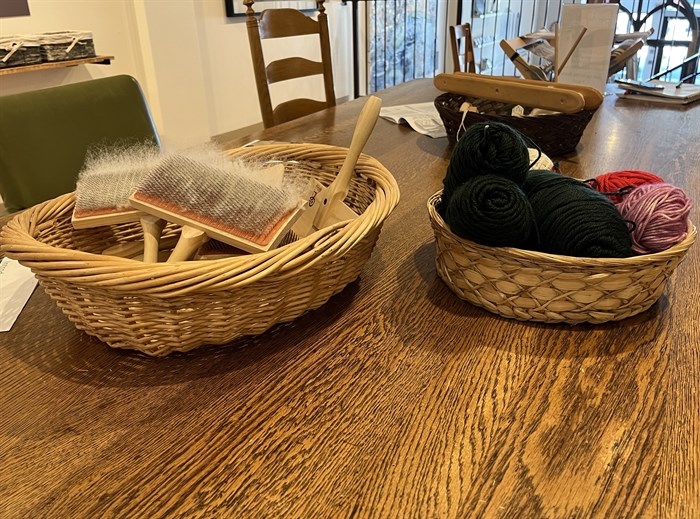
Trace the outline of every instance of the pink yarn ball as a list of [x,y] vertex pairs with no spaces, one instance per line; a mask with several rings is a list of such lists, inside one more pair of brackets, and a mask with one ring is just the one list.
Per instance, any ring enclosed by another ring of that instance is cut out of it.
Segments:
[[632,248],[638,255],[663,251],[682,241],[687,235],[689,214],[692,207],[692,203],[683,190],[668,183],[644,184],[635,188],[627,194],[622,202],[616,206],[624,219],[634,222],[635,227],[631,234],[633,244]]

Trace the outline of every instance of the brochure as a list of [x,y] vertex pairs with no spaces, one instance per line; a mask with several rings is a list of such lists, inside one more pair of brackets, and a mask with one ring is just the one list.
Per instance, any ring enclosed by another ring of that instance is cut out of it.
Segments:
[[427,135],[432,138],[437,138],[446,137],[446,130],[438,112],[433,102],[425,102],[425,103],[402,105],[390,107],[385,107],[380,110],[380,117],[387,119],[397,124],[407,124],[414,130],[422,134]]
[[16,260],[12,260],[8,258],[2,258],[0,261],[0,332],[4,332],[9,331],[37,285],[37,280],[30,269],[19,264]]
[[625,91],[616,94],[621,98],[638,101],[643,101],[660,103],[665,104],[675,104],[686,105],[691,103],[700,99],[700,85],[682,83],[680,84],[656,80],[650,82],[664,86],[663,90],[651,90],[626,84],[617,86]]

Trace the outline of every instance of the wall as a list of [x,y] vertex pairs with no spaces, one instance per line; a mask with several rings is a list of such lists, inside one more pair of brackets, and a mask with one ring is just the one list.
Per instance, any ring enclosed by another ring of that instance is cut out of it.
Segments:
[[0,95],[59,85],[96,78],[125,73],[130,74],[142,81],[143,75],[139,56],[140,50],[133,45],[136,41],[131,18],[131,2],[124,0],[89,2],[82,0],[29,0],[31,17],[0,18],[0,35],[27,34],[69,29],[82,30],[89,30],[93,32],[97,54],[115,55],[115,59],[110,66],[93,65],[0,76]]
[[[119,74],[132,74],[142,85],[165,145],[181,147],[205,141],[214,135],[259,123],[261,119],[250,57],[244,17],[226,18],[223,0],[180,0],[176,1],[134,0],[29,0],[31,16],[0,19],[0,34],[4,35],[72,29],[91,30],[93,34],[97,53],[116,56],[110,66],[92,65],[26,73],[0,77],[0,96],[13,93]],[[351,6],[342,6],[340,0],[331,0],[327,6],[332,41],[336,96],[341,98],[352,94],[351,32]],[[320,80],[315,84],[300,80],[287,92],[271,91],[275,101],[299,92],[321,99],[323,90]]]
[[[196,2],[198,29],[200,37],[201,57],[206,77],[210,78],[207,83],[208,97],[216,101],[209,106],[209,117],[215,134],[234,129],[228,121],[239,121],[238,127],[244,127],[261,121],[244,17],[226,18],[223,0],[205,0]],[[352,25],[350,4],[343,6],[339,0],[326,1],[332,47],[335,92],[338,99],[352,94]],[[321,77],[315,77],[296,80],[282,85],[271,85],[271,94],[274,104],[301,95],[318,99],[323,99],[323,86]],[[299,41],[283,39],[264,42],[264,51],[271,60],[293,51],[312,59],[320,59],[320,53],[314,37]]]

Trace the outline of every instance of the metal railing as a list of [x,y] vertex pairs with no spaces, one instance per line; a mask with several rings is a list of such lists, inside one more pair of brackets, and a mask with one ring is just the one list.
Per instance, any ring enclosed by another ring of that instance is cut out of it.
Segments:
[[368,66],[367,76],[369,93],[417,78],[433,77],[438,68],[438,50],[436,44],[438,38],[440,9],[445,7],[445,3],[437,0],[396,0],[392,1],[371,1],[366,3]]

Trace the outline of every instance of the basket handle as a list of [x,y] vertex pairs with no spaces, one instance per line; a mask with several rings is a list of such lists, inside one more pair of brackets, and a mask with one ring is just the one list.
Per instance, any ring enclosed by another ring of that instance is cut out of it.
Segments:
[[453,74],[441,73],[434,78],[434,85],[440,90],[473,97],[517,104],[524,106],[541,108],[566,113],[577,113],[585,108],[585,100],[581,93],[570,89],[552,87],[543,81],[541,86],[528,83],[523,83],[516,81],[495,80],[485,76],[473,74],[466,78],[464,74],[457,75]]

